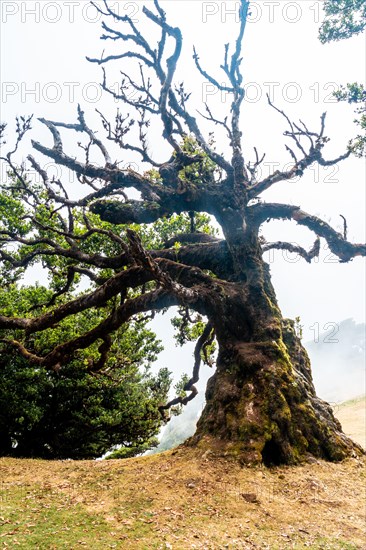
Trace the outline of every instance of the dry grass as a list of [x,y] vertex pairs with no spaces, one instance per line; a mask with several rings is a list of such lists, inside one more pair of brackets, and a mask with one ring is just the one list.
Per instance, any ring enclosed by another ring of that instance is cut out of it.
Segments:
[[162,454],[123,461],[54,461],[1,459],[0,472],[2,480],[1,547],[18,548],[131,548],[141,549],[164,548],[184,549],[191,548],[279,548],[366,548],[364,527],[365,461],[350,460],[341,464],[315,463],[293,468],[247,469],[221,459],[204,458],[195,451],[182,448]]
[[365,448],[366,448],[366,395],[341,404],[336,407],[335,414],[342,424],[343,430],[346,434]]
[[121,461],[55,461],[0,459],[0,548],[67,549],[90,548],[94,550],[111,548],[152,549],[285,549],[365,549],[365,460],[352,459],[339,464],[315,462],[298,467],[274,468],[243,468],[235,463],[212,457],[196,450],[182,447],[162,454]]

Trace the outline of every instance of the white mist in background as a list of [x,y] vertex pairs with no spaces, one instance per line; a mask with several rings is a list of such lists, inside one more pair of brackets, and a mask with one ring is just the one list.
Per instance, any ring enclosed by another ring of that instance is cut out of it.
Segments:
[[329,402],[337,402],[349,400],[365,394],[366,377],[365,358],[365,324],[356,324],[353,319],[347,319],[332,327],[328,327],[328,331],[320,334],[314,333],[314,340],[305,344],[311,360],[314,383],[319,396]]

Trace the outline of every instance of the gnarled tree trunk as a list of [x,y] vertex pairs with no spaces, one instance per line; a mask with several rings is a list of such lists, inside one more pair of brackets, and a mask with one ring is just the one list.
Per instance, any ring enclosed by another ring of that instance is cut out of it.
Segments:
[[221,305],[213,315],[219,347],[216,373],[209,380],[206,392],[206,405],[198,422],[195,434],[188,443],[234,456],[247,465],[262,462],[266,465],[293,464],[302,461],[311,455],[333,461],[363,453],[362,448],[345,436],[339,422],[334,416],[330,405],[317,397],[312,379],[309,357],[296,334],[293,321],[283,318],[278,308],[265,264],[262,263],[263,274],[262,283],[257,278],[257,284],[236,283],[216,301]]

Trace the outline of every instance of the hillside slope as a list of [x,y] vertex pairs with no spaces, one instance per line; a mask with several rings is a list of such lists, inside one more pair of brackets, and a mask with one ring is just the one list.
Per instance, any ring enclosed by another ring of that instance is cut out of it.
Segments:
[[[266,549],[270,550],[297,549],[365,549],[365,460],[352,459],[338,465],[312,460],[300,467],[246,468],[206,452],[180,447],[161,454],[125,460],[93,461],[55,461],[0,459],[0,548],[43,549],[67,549],[90,548],[97,550],[112,548],[140,550],[165,549],[183,550],[192,549]],[[347,433],[360,434],[359,418],[365,411],[365,398],[341,406],[337,412]],[[355,425],[351,422],[354,414],[359,415]]]
[[351,460],[341,464],[315,463],[293,468],[255,469],[241,468],[222,459],[210,459],[184,448],[157,455],[122,461],[106,461],[54,462],[8,459],[0,459],[0,474],[3,480],[2,485],[0,524],[0,544],[2,548],[45,549],[70,549],[89,548],[96,550],[111,548],[140,550],[165,549],[183,550],[192,549],[255,549],[282,550],[287,548],[304,549],[365,549],[365,461]]
[[366,395],[337,405],[334,408],[335,414],[341,423],[345,433],[355,441],[362,445],[366,450]]

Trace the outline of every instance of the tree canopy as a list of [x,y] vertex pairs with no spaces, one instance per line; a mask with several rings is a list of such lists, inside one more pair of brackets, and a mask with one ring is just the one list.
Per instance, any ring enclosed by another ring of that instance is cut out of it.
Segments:
[[[142,448],[154,445],[162,421],[158,407],[167,397],[171,381],[168,369],[161,369],[154,377],[150,372],[150,365],[156,358],[161,346],[154,333],[146,327],[147,321],[141,319],[120,329],[114,334],[109,361],[103,373],[93,372],[93,357],[98,355],[97,348],[79,352],[61,368],[45,369],[30,365],[26,358],[14,354],[12,346],[3,344],[0,359],[0,454],[10,456],[53,458],[96,458],[119,445],[133,456]],[[104,312],[95,310],[92,314],[84,314],[60,327],[41,333],[35,338],[30,337],[27,344],[39,353],[45,353],[63,337],[70,338],[80,330],[86,330],[104,316]],[[41,286],[17,288],[14,284],[0,292],[1,309],[10,312],[26,313],[33,307],[52,299],[52,291]],[[8,331],[2,333],[9,338],[15,336],[14,332]]]
[[[319,37],[322,43],[327,43],[351,38],[363,32],[366,26],[366,3],[362,0],[329,0],[324,3],[323,7],[325,14],[325,18],[319,32]],[[365,154],[366,138],[366,91],[362,83],[353,82],[346,85],[342,85],[338,91],[334,93],[335,97],[340,101],[346,101],[351,104],[357,104],[356,114],[359,115],[354,121],[360,128],[361,132],[349,143],[351,151],[360,157]]]
[[[27,357],[14,355],[14,348],[6,342],[20,335],[18,330],[2,330],[3,345],[0,357],[0,413],[1,455],[32,456],[47,458],[96,458],[118,446],[119,450],[111,456],[122,457],[133,456],[157,444],[156,437],[163,421],[159,408],[167,399],[171,381],[169,370],[163,368],[154,376],[149,370],[163,346],[148,326],[151,317],[138,315],[133,322],[124,325],[112,335],[108,357],[102,370],[98,368],[103,359],[103,348],[93,345],[84,350],[79,350],[61,369],[58,364],[47,370],[32,364]],[[83,295],[79,288],[83,271],[56,257],[56,261],[47,263],[49,286],[22,286],[23,269],[10,269],[2,263],[4,287],[0,292],[0,307],[2,313],[10,316],[46,312],[56,304],[65,303]],[[87,331],[103,320],[107,311],[112,312],[115,305],[113,301],[91,311],[87,310],[41,332],[27,337],[27,347],[43,356],[59,343]],[[140,230],[142,241],[158,247],[178,231],[188,231],[192,223],[189,216],[175,216]],[[14,191],[23,185],[14,173],[10,173],[12,193],[6,193],[4,188],[0,199],[5,220],[4,227],[20,228],[23,224],[18,211],[21,206],[20,195]],[[89,252],[109,251],[109,242],[91,238],[87,244]],[[27,179],[27,184],[39,198],[36,211],[42,216],[47,205],[43,200],[39,188]],[[195,218],[196,227],[208,235],[213,231],[206,216],[202,215]],[[102,284],[103,277],[100,273],[100,280],[95,280],[96,285]],[[22,253],[20,246],[17,251],[19,259]],[[13,198],[11,208],[6,200]],[[101,230],[105,225],[95,221]],[[29,177],[22,172],[22,179]],[[104,279],[109,277],[104,270]]]

